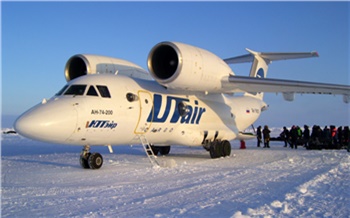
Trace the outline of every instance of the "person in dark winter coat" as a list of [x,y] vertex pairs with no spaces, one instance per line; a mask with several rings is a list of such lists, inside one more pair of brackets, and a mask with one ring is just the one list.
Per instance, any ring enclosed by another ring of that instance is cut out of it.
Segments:
[[337,136],[338,140],[337,141],[339,145],[342,145],[343,139],[343,130],[341,126],[339,128],[338,126],[337,132]]
[[306,125],[304,125],[303,137],[304,145],[307,149],[309,141],[310,139],[310,131],[308,126]]
[[320,138],[321,143],[322,142],[326,142],[328,145],[331,141],[332,137],[330,129],[326,126],[325,126],[323,130],[322,135]]
[[297,145],[298,133],[297,127],[293,125],[291,131],[290,130],[291,142],[291,147],[293,150],[293,148],[297,149]]
[[269,130],[267,125],[265,125],[262,134],[263,132],[264,142],[264,148],[270,148],[269,144],[270,138],[270,130]]
[[281,139],[283,140],[285,144],[284,147],[287,147],[288,142],[289,144],[289,139],[290,135],[289,130],[285,127],[283,127],[283,130],[281,134],[280,135]]
[[257,147],[260,147],[260,143],[262,142],[262,136],[261,127],[260,125],[257,129]]
[[349,126],[345,126],[343,132],[344,139],[344,143],[348,152],[350,152],[350,131]]

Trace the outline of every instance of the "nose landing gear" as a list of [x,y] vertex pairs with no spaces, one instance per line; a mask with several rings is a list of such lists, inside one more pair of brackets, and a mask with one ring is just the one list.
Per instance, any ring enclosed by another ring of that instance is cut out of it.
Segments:
[[80,155],[80,164],[82,168],[87,169],[91,168],[92,169],[98,169],[102,167],[103,161],[102,155],[99,153],[90,153],[90,147],[89,145],[85,145]]

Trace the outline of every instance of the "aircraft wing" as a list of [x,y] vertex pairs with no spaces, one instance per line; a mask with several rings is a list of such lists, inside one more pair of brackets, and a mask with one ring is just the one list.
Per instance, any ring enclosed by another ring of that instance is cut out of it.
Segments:
[[228,77],[226,81],[223,82],[223,89],[228,92],[239,92],[258,93],[262,92],[279,93],[283,93],[284,95],[297,93],[316,94],[342,95],[344,102],[348,103],[350,100],[350,86],[346,85],[341,85],[322,83],[300,81],[290,80],[277,79],[263,78],[247,77],[243,76],[232,76],[234,75]]

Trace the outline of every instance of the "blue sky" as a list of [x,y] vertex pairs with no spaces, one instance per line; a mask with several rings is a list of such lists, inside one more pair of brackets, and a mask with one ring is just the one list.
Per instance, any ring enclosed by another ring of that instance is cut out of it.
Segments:
[[[267,77],[344,84],[350,84],[349,72],[350,2],[176,2],[14,2],[2,2],[2,115],[19,115],[45,98],[50,98],[66,83],[63,72],[66,61],[74,54],[83,53],[97,54],[121,58],[131,61],[145,68],[148,53],[155,44],[161,41],[178,41],[194,45],[208,50],[223,58],[246,54],[245,48],[266,52],[273,51],[291,52],[296,51],[319,51],[319,58],[273,62],[270,66]],[[326,125],[349,125],[350,106],[343,103],[341,96],[297,95],[295,102],[285,102],[280,95],[266,94],[265,100],[270,106],[269,110],[263,113],[257,124],[261,125],[266,124],[273,126],[315,124]],[[250,64],[231,66],[237,75],[248,75]]]

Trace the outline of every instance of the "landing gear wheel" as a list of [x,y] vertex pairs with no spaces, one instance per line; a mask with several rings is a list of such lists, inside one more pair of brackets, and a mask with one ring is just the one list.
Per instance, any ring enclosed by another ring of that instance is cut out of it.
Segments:
[[80,166],[85,169],[89,169],[90,167],[88,161],[89,157],[91,154],[92,153],[87,153],[87,154],[86,156],[82,155],[80,155],[80,160],[79,158],[80,164]]
[[216,158],[230,156],[231,152],[231,145],[229,141],[225,140],[223,141],[215,141],[210,144],[210,150],[209,150],[211,158]]
[[217,156],[215,149],[215,145],[211,145],[213,146],[210,146],[210,152],[209,150],[210,154],[210,157],[213,159],[218,158],[218,154]]
[[79,160],[81,167],[85,169],[89,169],[90,167],[88,161],[89,158],[91,154],[90,151],[90,147],[89,145],[85,145],[82,150],[80,154],[80,158]]
[[222,148],[221,150],[221,144],[217,142],[213,142],[210,146],[210,154],[211,158],[216,159],[214,158],[218,158],[220,157],[222,152],[221,153]]
[[101,167],[103,163],[103,159],[101,154],[99,153],[93,153],[89,156],[88,161],[88,163],[91,169],[97,169],[101,168]]
[[230,156],[231,152],[231,145],[229,141],[225,140],[221,142],[222,150],[222,155],[223,157],[228,156]]
[[159,147],[159,151],[161,155],[168,155],[170,151],[171,147],[169,146],[165,146],[163,147]]

